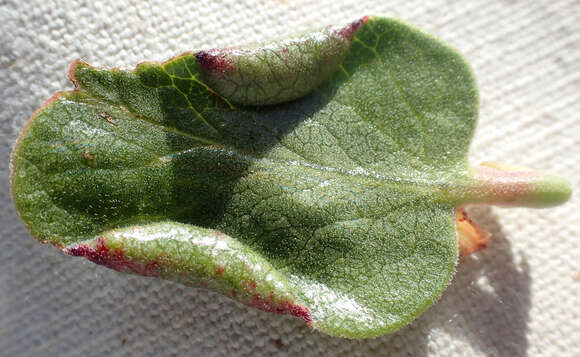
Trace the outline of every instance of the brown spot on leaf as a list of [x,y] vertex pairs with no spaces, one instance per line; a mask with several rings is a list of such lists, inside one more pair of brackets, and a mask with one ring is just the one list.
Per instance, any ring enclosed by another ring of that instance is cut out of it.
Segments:
[[250,281],[244,280],[243,279],[242,284],[243,289],[247,291],[254,290],[257,288],[257,282],[255,281]]
[[219,276],[223,275],[223,274],[225,270],[226,269],[222,266],[217,266],[216,269],[216,275]]
[[89,150],[83,152],[83,158],[88,161],[93,161],[95,158],[94,153],[93,155]]
[[105,111],[99,110],[97,112],[98,116],[104,119],[108,122],[113,125],[115,124],[115,120],[107,113]]
[[96,159],[95,154],[88,150],[84,150],[82,154],[82,159],[84,160],[84,164],[90,167],[95,167],[96,165]]

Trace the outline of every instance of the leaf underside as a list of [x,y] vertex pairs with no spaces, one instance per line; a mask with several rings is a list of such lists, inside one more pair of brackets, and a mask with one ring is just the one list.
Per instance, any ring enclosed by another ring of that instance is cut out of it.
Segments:
[[13,153],[13,197],[21,217],[36,239],[62,247],[67,252],[120,271],[155,276],[212,289],[264,310],[295,315],[325,333],[348,337],[373,337],[401,328],[438,299],[451,278],[458,255],[453,213],[459,201],[446,187],[471,178],[466,158],[477,115],[477,92],[471,71],[461,56],[440,41],[393,19],[365,18],[342,29],[328,28],[321,32],[250,50],[218,50],[184,54],[164,63],[143,63],[134,71],[102,70],[77,61],[71,68],[71,77],[78,90],[60,93],[37,111],[22,134]]

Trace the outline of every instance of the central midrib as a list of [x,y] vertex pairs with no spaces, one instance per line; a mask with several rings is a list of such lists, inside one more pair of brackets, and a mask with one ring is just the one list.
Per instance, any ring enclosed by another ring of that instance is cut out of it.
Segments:
[[[345,181],[348,182],[354,178],[361,179],[368,182],[368,187],[375,186],[378,181],[386,186],[395,187],[406,186],[407,189],[413,189],[419,191],[426,191],[430,192],[443,191],[452,185],[444,178],[436,180],[427,178],[409,177],[399,176],[401,177],[390,176],[358,166],[353,169],[347,169],[336,167],[319,165],[298,160],[289,161],[270,157],[263,157],[259,158],[254,156],[227,149],[222,146],[204,146],[202,147],[195,147],[161,156],[156,161],[167,159],[172,160],[177,156],[200,150],[204,150],[217,152],[221,155],[228,156],[236,160],[242,161],[251,164],[250,167],[258,168],[262,165],[266,167],[274,168],[280,171],[280,166],[285,166],[290,170],[296,168],[311,170],[321,173],[335,174],[346,178]],[[460,173],[452,174],[459,180]],[[422,173],[415,171],[413,173],[417,175]],[[467,170],[465,170],[465,177],[467,180]],[[430,167],[427,171],[434,171]]]
[[[355,178],[362,179],[368,183],[369,187],[376,186],[376,182],[380,182],[386,187],[409,191],[413,191],[432,194],[438,192],[444,200],[454,199],[449,195],[454,186],[462,186],[458,181],[456,185],[451,185],[449,180],[443,179],[421,178],[416,176],[425,176],[425,172],[436,172],[435,176],[441,176],[445,177],[448,175],[440,175],[446,170],[435,170],[431,167],[426,166],[420,171],[416,169],[405,175],[404,170],[397,172],[400,177],[390,176],[360,166],[350,169],[315,164],[298,160],[289,161],[265,156],[259,158],[250,154],[242,153],[235,151],[216,141],[191,134],[174,127],[163,124],[151,119],[137,114],[130,110],[129,112],[134,120],[142,120],[163,131],[168,132],[197,141],[202,145],[171,153],[161,156],[145,165],[150,165],[165,158],[171,159],[177,155],[185,154],[195,150],[213,150],[249,163],[254,167],[261,164],[276,168],[281,165],[291,168],[291,167],[312,170],[322,173],[331,173],[346,177],[347,182]],[[459,181],[462,175],[468,182],[468,166],[466,162],[457,164],[456,168],[448,168],[449,175],[456,170],[452,175]],[[64,98],[62,100],[72,103],[84,105],[89,104]],[[106,104],[116,106],[120,104],[104,100]],[[97,102],[102,101],[97,98]],[[105,170],[111,169],[101,168]]]

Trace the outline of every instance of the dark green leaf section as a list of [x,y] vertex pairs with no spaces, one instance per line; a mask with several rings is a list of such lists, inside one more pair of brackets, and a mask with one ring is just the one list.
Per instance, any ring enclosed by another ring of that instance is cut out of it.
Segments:
[[[208,64],[197,54],[185,54],[163,64],[144,63],[133,72],[97,69],[78,61],[71,69],[71,77],[79,90],[60,95],[38,110],[22,134],[13,154],[13,197],[19,212],[36,239],[64,247],[117,270],[144,273],[138,269],[118,269],[119,255],[130,256],[130,264],[151,264],[151,257],[163,257],[164,273],[156,275],[187,283],[211,279],[221,286],[214,270],[196,269],[195,278],[187,281],[184,256],[196,256],[200,250],[199,239],[179,239],[171,230],[187,229],[195,237],[197,230],[210,229],[225,235],[237,245],[239,261],[265,261],[275,278],[266,278],[256,271],[231,275],[232,289],[243,293],[243,276],[254,276],[262,298],[270,291],[283,299],[287,311],[275,304],[243,302],[263,309],[300,316],[328,334],[351,337],[378,336],[407,324],[437,299],[452,275],[457,253],[452,210],[458,202],[445,187],[469,179],[466,156],[477,113],[477,94],[469,67],[457,53],[440,42],[400,22],[387,19],[368,18],[319,38],[339,42],[344,49],[334,56],[314,56],[319,62],[308,60],[327,45],[312,34],[305,42],[286,47],[290,59],[304,65],[328,61],[336,68],[332,76],[320,74],[308,95],[296,90],[292,81],[277,81],[275,87],[291,96],[256,91],[251,82],[236,82],[234,90],[214,89],[207,78]],[[174,238],[166,239],[111,238],[114,232],[153,229]],[[250,66],[262,83],[287,70],[279,66],[267,67],[271,53],[263,51],[263,77],[256,62]],[[116,248],[106,252],[107,259],[93,252],[101,241]],[[243,70],[247,59],[241,53],[234,64]],[[227,97],[235,92],[246,93],[234,101]],[[215,267],[211,258],[201,265]],[[182,255],[174,254],[175,241]]]

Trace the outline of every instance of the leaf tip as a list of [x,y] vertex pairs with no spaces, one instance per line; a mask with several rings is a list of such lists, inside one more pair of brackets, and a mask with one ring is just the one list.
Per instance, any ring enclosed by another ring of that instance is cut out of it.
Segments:
[[544,174],[539,176],[535,183],[533,188],[538,198],[539,203],[543,206],[553,206],[562,204],[568,201],[572,195],[572,186],[570,180],[562,176],[551,174]]

